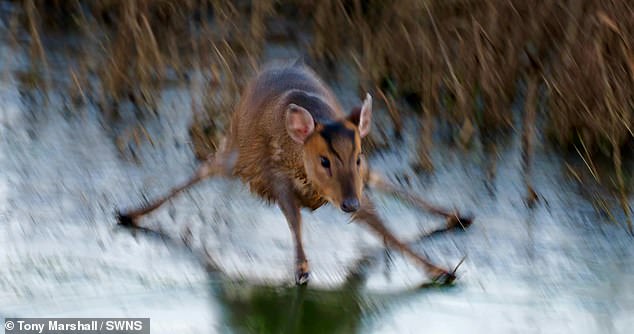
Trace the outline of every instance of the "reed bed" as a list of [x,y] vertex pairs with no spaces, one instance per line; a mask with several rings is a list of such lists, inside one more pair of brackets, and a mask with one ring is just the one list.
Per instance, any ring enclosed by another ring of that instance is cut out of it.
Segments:
[[[131,104],[141,115],[153,113],[163,85],[172,82],[187,85],[192,91],[195,121],[190,130],[197,156],[201,158],[214,151],[246,79],[261,63],[266,44],[284,43],[296,46],[325,75],[342,64],[353,65],[360,79],[359,91],[372,91],[392,122],[390,132],[400,135],[406,113],[412,111],[420,121],[417,169],[433,170],[434,134],[443,128],[452,142],[467,148],[480,141],[486,148],[496,136],[512,131],[521,131],[527,200],[536,201],[539,195],[530,182],[530,167],[538,133],[542,134],[563,151],[578,155],[595,181],[615,190],[631,230],[631,215],[627,199],[632,172],[624,169],[624,159],[631,158],[634,139],[634,7],[628,0],[590,1],[452,0],[326,0],[315,2],[300,0],[229,1],[225,0],[104,0],[84,1],[26,0],[9,2],[18,9],[7,25],[15,38],[20,28],[31,37],[21,47],[28,48],[38,85],[47,92],[51,85],[47,45],[55,32],[69,32],[82,38],[80,56],[68,70],[68,94],[74,103],[94,103],[109,117],[116,119],[122,104]],[[594,168],[596,159],[610,159],[615,175],[603,180]]]

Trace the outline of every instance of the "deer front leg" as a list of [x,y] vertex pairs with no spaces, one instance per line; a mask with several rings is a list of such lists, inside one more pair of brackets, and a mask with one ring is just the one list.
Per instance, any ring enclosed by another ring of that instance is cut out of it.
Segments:
[[[303,285],[309,282],[309,266],[305,254],[302,241],[301,224],[302,225],[300,208],[297,200],[294,194],[286,188],[279,190],[277,196],[278,204],[286,219],[293,236],[293,238],[295,249],[295,281],[297,285]],[[280,189],[285,183],[278,183]]]
[[214,157],[209,157],[207,160],[200,164],[197,170],[192,177],[182,184],[172,189],[165,195],[139,208],[125,212],[118,211],[116,213],[119,224],[129,226],[138,226],[137,220],[143,216],[157,209],[166,202],[188,188],[209,177],[216,175],[229,175],[235,164],[235,154],[220,153]]
[[367,175],[367,180],[366,184],[371,188],[400,198],[414,205],[419,208],[445,218],[447,223],[446,227],[440,231],[461,227],[463,229],[469,227],[473,221],[473,217],[460,215],[458,211],[452,212],[438,207],[429,203],[415,194],[400,187],[394,185],[388,181],[381,175],[375,172],[369,172]]
[[383,238],[385,242],[409,257],[424,269],[427,274],[431,277],[434,282],[441,284],[448,284],[454,281],[456,277],[454,273],[435,265],[426,258],[416,253],[406,244],[394,236],[388,229],[375,211],[374,206],[368,198],[364,196],[359,210],[352,215],[353,219],[363,223],[370,227],[373,231]]

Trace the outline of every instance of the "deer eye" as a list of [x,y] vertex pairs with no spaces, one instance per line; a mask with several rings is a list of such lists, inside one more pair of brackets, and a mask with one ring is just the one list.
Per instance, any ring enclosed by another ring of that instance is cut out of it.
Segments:
[[361,160],[359,156],[356,161],[357,166],[360,166]]
[[330,163],[329,159],[326,158],[322,156],[320,158],[320,162],[322,167],[328,169],[330,168]]

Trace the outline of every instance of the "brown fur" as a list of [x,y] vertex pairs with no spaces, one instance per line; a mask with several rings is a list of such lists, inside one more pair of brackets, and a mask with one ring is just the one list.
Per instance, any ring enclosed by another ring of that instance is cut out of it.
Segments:
[[[320,152],[306,158],[313,163],[319,164],[315,160],[321,155],[329,157],[329,150],[325,141],[319,134],[320,130],[331,127],[326,125],[345,120],[345,114],[333,94],[314,72],[302,65],[291,65],[280,68],[268,68],[263,71],[248,85],[241,102],[235,111],[229,136],[227,150],[237,152],[238,156],[233,173],[249,185],[251,191],[269,201],[278,201],[271,186],[271,181],[282,178],[290,179],[295,188],[294,192],[303,206],[314,210],[326,203],[329,197],[340,203],[340,190],[327,186],[321,189],[309,181],[304,166],[304,151]],[[307,141],[304,147],[291,139],[288,135],[283,121],[287,106],[292,103],[296,104],[308,110],[318,125],[315,132]],[[360,141],[357,134],[353,145],[346,145],[346,141],[334,136],[334,146],[345,155],[349,155],[351,150],[360,151]],[[344,126],[354,134],[355,128],[350,122]],[[342,174],[342,179],[348,175]],[[331,162],[335,163],[334,156]]]

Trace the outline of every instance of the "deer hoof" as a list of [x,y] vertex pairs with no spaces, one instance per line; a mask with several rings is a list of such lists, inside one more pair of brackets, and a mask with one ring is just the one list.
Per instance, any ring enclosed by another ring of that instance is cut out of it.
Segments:
[[305,285],[309,282],[309,278],[310,274],[308,271],[304,271],[298,270],[296,273],[295,281],[296,285]]
[[448,285],[454,282],[456,278],[456,276],[454,273],[450,273],[450,272],[445,271],[440,274],[436,276],[432,279],[433,284],[444,285]]
[[137,226],[136,220],[131,216],[124,213],[121,213],[118,209],[116,213],[116,218],[118,222],[119,225],[131,227]]
[[475,219],[471,216],[461,216],[455,215],[447,218],[447,227],[448,229],[459,228],[457,227],[464,229],[468,228],[473,223],[473,219]]
[[309,269],[308,261],[304,259],[305,260],[297,260],[296,263],[295,279],[296,285],[305,285],[308,283],[310,274]]

